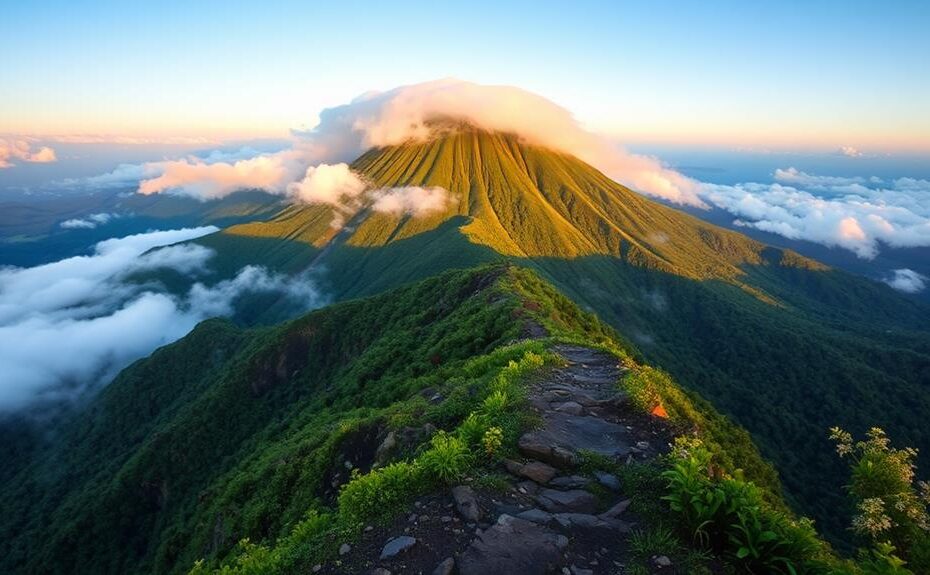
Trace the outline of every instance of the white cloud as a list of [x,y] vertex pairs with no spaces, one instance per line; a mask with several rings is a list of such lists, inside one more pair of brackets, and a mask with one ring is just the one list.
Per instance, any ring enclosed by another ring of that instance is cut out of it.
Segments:
[[347,104],[321,111],[319,124],[311,130],[294,132],[293,148],[285,151],[232,161],[211,162],[198,157],[146,165],[139,189],[141,193],[181,193],[205,199],[223,196],[241,188],[263,188],[272,193],[285,193],[291,183],[304,178],[310,166],[351,162],[370,147],[390,145],[430,137],[436,120],[464,121],[483,129],[515,133],[528,142],[575,155],[637,191],[681,204],[703,206],[696,182],[664,166],[655,158],[626,153],[609,140],[583,129],[567,110],[539,96],[515,87],[481,85],[454,79],[447,79],[396,88],[386,92],[369,92]]
[[221,198],[241,189],[262,189],[272,193],[282,193],[290,182],[294,181],[306,166],[296,151],[290,151],[259,155],[251,158],[232,161],[217,161],[213,162],[194,157],[173,161],[162,162],[156,165],[147,164],[146,168],[152,171],[160,171],[159,175],[142,180],[137,191],[145,195],[168,191],[202,200]]
[[891,276],[883,280],[894,289],[907,293],[916,293],[922,291],[926,286],[927,277],[912,270],[904,268],[893,270]]
[[292,183],[287,187],[288,193],[297,200],[308,203],[319,203],[337,206],[342,206],[360,196],[367,186],[366,182],[350,169],[346,163],[332,164],[323,164],[308,167],[300,181]]
[[[142,164],[121,164],[112,171],[94,176],[78,178],[68,178],[51,183],[52,187],[66,189],[95,190],[127,188],[135,188],[139,191],[140,182],[149,181],[147,192],[152,193],[167,191],[207,199],[224,195],[242,187],[258,187],[248,185],[247,181],[241,186],[224,187],[223,178],[237,173],[244,178],[248,175],[249,165],[240,162],[251,160],[252,171],[259,171],[260,159],[273,154],[262,154],[247,146],[234,151],[214,150],[204,156],[190,155],[180,160],[169,160],[149,162]],[[190,176],[190,185],[181,184],[173,187],[172,183],[182,179],[186,176]],[[184,171],[194,165],[193,171],[188,174]],[[219,165],[215,168],[208,168],[215,164]],[[198,187],[199,182],[204,189]]]
[[856,148],[852,146],[841,146],[838,151],[839,154],[844,156],[851,157],[859,157],[864,156],[862,152]]
[[372,205],[372,210],[397,215],[407,215],[420,216],[445,209],[452,199],[449,192],[441,187],[426,187],[408,186],[375,190],[372,194],[374,201]]
[[865,259],[873,258],[883,245],[894,247],[930,246],[930,181],[905,178],[896,180],[889,186],[877,179],[831,177],[812,175],[790,168],[776,171],[776,180],[794,185],[751,183],[731,185],[702,184],[701,197],[710,204],[729,212],[737,217],[736,224],[778,234],[791,239],[805,240],[850,250]]
[[34,149],[32,138],[0,138],[0,169],[9,168],[14,166],[16,161],[35,163],[49,163],[57,160],[55,152],[52,148],[44,146]]
[[284,292],[304,310],[322,304],[322,299],[308,278],[278,276],[253,265],[242,269],[236,277],[209,286],[198,282],[183,297],[154,292],[152,286],[135,283],[126,279],[135,272],[168,268],[189,276],[205,273],[212,251],[197,244],[178,243],[218,230],[211,227],[154,232],[98,242],[92,255],[75,257],[36,267],[0,269],[0,387],[0,412],[17,410],[39,403],[71,398],[104,383],[129,363],[187,334],[201,319],[234,313],[234,301],[246,292]]
[[107,224],[110,220],[120,217],[116,214],[112,213],[96,213],[83,218],[75,218],[63,221],[59,224],[61,228],[70,229],[93,229],[100,225]]

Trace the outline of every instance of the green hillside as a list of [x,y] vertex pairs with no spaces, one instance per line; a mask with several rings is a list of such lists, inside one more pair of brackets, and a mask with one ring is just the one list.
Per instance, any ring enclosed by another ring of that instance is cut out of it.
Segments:
[[791,252],[775,249],[642,197],[573,157],[523,143],[515,136],[460,129],[428,141],[370,150],[352,165],[378,186],[443,186],[456,198],[445,211],[418,218],[359,211],[339,234],[330,226],[331,208],[319,206],[290,206],[270,221],[235,226],[197,241],[218,249],[216,268],[224,276],[250,262],[292,272],[315,268],[324,287],[337,300],[377,293],[445,270],[505,259],[530,267],[623,334],[649,360],[663,367],[752,432],[766,455],[776,463],[788,488],[789,499],[818,519],[832,536],[843,538],[846,510],[835,488],[842,483],[839,467],[821,430],[836,424],[861,431],[878,424],[902,440],[930,454],[930,436],[923,421],[930,408],[930,310],[883,285],[828,268]]
[[[534,275],[514,268],[498,266],[463,272],[453,272],[384,295],[335,305],[276,327],[244,330],[220,320],[205,321],[186,337],[126,369],[29,467],[7,482],[0,496],[0,572],[34,573],[184,573],[200,558],[223,558],[239,539],[272,540],[289,532],[312,508],[322,512],[333,506],[337,486],[350,478],[341,461],[349,457],[366,470],[375,447],[387,431],[428,424],[446,430],[458,424],[476,400],[469,398],[500,368],[528,352],[543,353],[548,340],[516,342],[537,324],[564,338],[610,347],[634,365],[607,327],[581,311]],[[695,404],[668,382],[656,392],[682,426],[698,425],[729,468],[742,467],[777,503],[780,486],[770,466],[762,461],[747,436],[703,403]],[[527,424],[517,418],[507,437]],[[444,401],[427,400],[437,392]]]

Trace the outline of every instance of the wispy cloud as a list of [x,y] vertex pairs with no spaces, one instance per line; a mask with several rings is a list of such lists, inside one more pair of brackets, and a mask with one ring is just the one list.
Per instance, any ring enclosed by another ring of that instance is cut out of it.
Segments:
[[114,219],[120,217],[114,213],[97,213],[81,218],[74,218],[63,221],[59,224],[61,228],[68,229],[93,229],[105,224]]
[[928,278],[911,269],[903,268],[905,269],[897,269],[892,271],[891,275],[884,280],[886,283],[895,289],[907,293],[917,293],[925,289]]
[[57,161],[56,153],[52,148],[45,146],[35,147],[33,139],[27,138],[0,138],[0,169],[11,168],[18,162],[37,163],[48,163]]
[[841,146],[838,151],[839,154],[848,157],[854,158],[864,156],[863,152],[852,146]]
[[408,186],[375,190],[372,194],[374,201],[372,205],[372,210],[397,215],[406,215],[421,216],[445,209],[453,199],[450,192],[441,187],[430,187]]

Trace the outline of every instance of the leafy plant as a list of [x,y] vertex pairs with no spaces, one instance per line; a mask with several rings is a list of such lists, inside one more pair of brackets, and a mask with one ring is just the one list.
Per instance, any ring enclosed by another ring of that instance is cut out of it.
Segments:
[[482,438],[482,444],[485,454],[488,458],[494,458],[501,448],[503,441],[503,432],[501,428],[496,426],[488,428]]
[[862,575],[913,575],[913,572],[905,567],[906,562],[895,555],[896,549],[890,543],[885,542],[876,544],[874,548],[867,550],[863,549],[859,551],[858,566]]
[[464,476],[471,466],[473,458],[468,446],[462,439],[441,431],[432,438],[430,448],[419,457],[418,461],[430,476],[446,483],[452,483]]
[[343,486],[338,499],[339,509],[342,515],[351,522],[369,521],[384,517],[397,510],[418,494],[427,483],[428,471],[436,473],[436,469],[420,463],[397,462],[362,475],[353,470],[353,479]]
[[658,527],[642,530],[636,530],[630,536],[629,542],[631,551],[638,557],[643,558],[651,557],[655,555],[674,555],[683,549],[679,540],[672,530],[660,525]]
[[818,540],[810,522],[790,520],[783,512],[772,509],[765,503],[760,491],[753,483],[745,481],[738,473],[732,476],[714,466],[711,454],[698,439],[679,437],[670,458],[670,468],[662,474],[667,482],[668,493],[663,498],[691,531],[693,538],[700,546],[712,549],[733,564],[753,573],[781,573],[793,575],[818,569],[818,558],[822,551],[822,545]]
[[875,547],[866,555],[873,558],[870,564],[886,565],[902,569],[904,564],[893,566],[898,559],[891,554],[895,553],[919,570],[930,570],[930,483],[916,481],[916,450],[908,447],[898,449],[891,446],[889,438],[882,429],[874,427],[868,431],[865,440],[854,442],[851,434],[835,426],[830,431],[830,437],[836,444],[836,450],[841,458],[850,458],[851,480],[848,490],[858,509],[853,521],[853,530]]

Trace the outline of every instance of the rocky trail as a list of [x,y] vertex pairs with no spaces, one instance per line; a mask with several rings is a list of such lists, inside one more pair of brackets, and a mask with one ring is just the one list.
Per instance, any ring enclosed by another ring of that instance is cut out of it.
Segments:
[[583,476],[578,468],[581,452],[593,452],[627,465],[650,459],[666,448],[669,438],[663,420],[635,412],[615,384],[623,373],[615,358],[606,353],[579,346],[559,345],[552,349],[565,359],[566,365],[551,370],[528,388],[529,404],[540,414],[541,426],[523,435],[518,442],[521,459],[505,461],[508,488],[491,490],[471,486],[467,482],[444,493],[418,499],[408,513],[385,526],[367,527],[360,541],[340,548],[341,560],[314,567],[314,572],[383,575],[408,573],[473,575],[559,573],[572,575],[622,573],[627,556],[627,539],[637,520],[627,511],[633,493],[624,493],[618,476],[597,469]]

